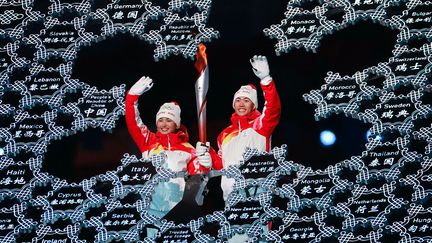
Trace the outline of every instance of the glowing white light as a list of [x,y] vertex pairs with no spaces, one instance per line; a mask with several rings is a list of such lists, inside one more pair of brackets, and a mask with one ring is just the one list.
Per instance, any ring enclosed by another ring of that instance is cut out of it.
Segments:
[[320,135],[320,139],[321,143],[325,146],[330,146],[334,144],[336,140],[336,136],[335,135],[332,131],[328,130],[323,130]]
[[4,155],[4,151],[1,147],[0,150],[0,156]]

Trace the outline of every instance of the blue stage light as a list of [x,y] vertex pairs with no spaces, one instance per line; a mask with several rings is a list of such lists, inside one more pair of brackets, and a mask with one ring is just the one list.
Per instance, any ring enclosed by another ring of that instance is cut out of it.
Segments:
[[[377,135],[374,137],[374,141],[375,140],[381,141],[382,140],[382,136],[381,135]],[[368,140],[371,135],[371,131],[369,129],[366,134],[366,140]]]
[[366,140],[368,140],[371,135],[371,131],[369,129],[366,133]]
[[320,139],[321,143],[325,146],[330,146],[334,144],[336,140],[336,136],[335,135],[332,131],[328,130],[323,130],[320,135]]

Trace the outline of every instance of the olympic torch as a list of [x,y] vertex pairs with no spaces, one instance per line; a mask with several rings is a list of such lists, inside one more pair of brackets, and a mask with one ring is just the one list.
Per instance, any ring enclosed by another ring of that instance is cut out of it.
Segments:
[[[209,147],[206,136],[206,97],[208,90],[209,84],[209,80],[207,63],[206,48],[204,44],[200,43],[198,47],[196,58],[195,67],[199,74],[199,76],[195,84],[196,104],[198,120],[199,141]],[[191,179],[188,184],[186,182],[185,192],[187,187],[199,187],[195,197],[195,201],[199,207],[203,205],[204,198],[204,194],[208,178],[202,175],[199,175],[199,179],[195,178],[195,180]],[[195,183],[192,182],[195,181]]]
[[199,73],[199,76],[195,84],[196,104],[197,109],[198,121],[199,141],[205,144],[207,140],[206,135],[206,96],[208,91],[209,83],[209,77],[208,72],[206,50],[206,46],[201,43],[198,47],[196,58],[195,67]]

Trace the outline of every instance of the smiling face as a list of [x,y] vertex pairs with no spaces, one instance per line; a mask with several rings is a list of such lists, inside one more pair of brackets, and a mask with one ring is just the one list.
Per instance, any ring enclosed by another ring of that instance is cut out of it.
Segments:
[[172,133],[176,131],[176,123],[172,120],[168,118],[162,117],[156,121],[156,123],[157,131],[163,134],[167,134]]
[[244,116],[250,114],[255,108],[254,104],[249,98],[241,96],[242,97],[237,97],[234,101],[234,109],[236,114],[240,116]]

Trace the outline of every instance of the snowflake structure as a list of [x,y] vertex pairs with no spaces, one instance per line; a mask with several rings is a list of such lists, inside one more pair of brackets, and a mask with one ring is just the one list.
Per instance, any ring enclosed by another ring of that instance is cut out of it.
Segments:
[[[298,183],[310,182],[307,177],[301,177],[300,173],[316,177],[320,175],[320,171],[302,172],[303,167],[292,162],[286,162],[282,166],[285,177],[294,178],[289,182],[276,189],[276,208],[281,214],[280,201],[286,209],[284,215],[298,215],[304,213],[301,209],[308,205],[315,206],[315,213],[322,216],[315,226],[320,227],[321,234],[314,235],[314,240],[328,240],[335,239],[342,242],[355,240],[377,242],[388,236],[398,240],[419,239],[424,236],[428,239],[428,225],[424,219],[431,216],[427,211],[425,203],[429,203],[430,195],[428,190],[429,180],[431,141],[430,121],[431,107],[428,98],[430,93],[431,41],[430,43],[432,1],[375,1],[363,0],[341,1],[324,1],[294,0],[289,2],[283,21],[264,30],[267,36],[279,40],[275,46],[276,54],[288,53],[293,47],[315,52],[322,38],[359,21],[367,19],[399,31],[397,43],[388,61],[359,71],[352,75],[342,76],[338,73],[329,72],[320,90],[313,90],[303,96],[304,100],[317,106],[315,113],[316,120],[328,117],[335,113],[342,113],[346,116],[361,120],[371,125],[366,149],[361,156],[357,156],[329,167],[324,175],[335,184],[326,185],[332,189],[315,199],[313,182],[301,187]],[[308,239],[309,234],[294,234],[284,230],[288,222],[295,222],[295,217],[285,218],[280,216],[284,221],[280,228],[270,232],[267,239],[281,242],[285,240]],[[336,226],[327,223],[322,217],[334,217],[341,216],[340,224]],[[419,47],[408,47],[410,42],[420,42]],[[422,219],[416,220],[417,215]]]
[[[399,31],[397,43],[388,61],[346,76],[329,71],[320,90],[311,91],[303,96],[306,101],[316,105],[315,120],[325,118],[336,112],[370,124],[371,133],[363,153],[318,171],[286,159],[287,146],[275,147],[269,154],[247,149],[241,163],[214,173],[235,179],[234,190],[229,196],[225,208],[184,223],[177,223],[148,213],[152,194],[159,183],[175,178],[183,178],[186,174],[173,172],[162,167],[165,158],[163,154],[144,160],[125,153],[118,168],[76,183],[70,183],[44,171],[42,166],[49,144],[90,128],[100,128],[103,132],[115,129],[117,119],[124,114],[125,84],[105,90],[100,90],[71,77],[73,63],[80,48],[91,45],[121,32],[130,33],[156,46],[153,57],[157,60],[180,54],[186,58],[193,58],[198,44],[218,37],[218,31],[205,27],[211,4],[211,0],[170,0],[166,9],[153,0],[107,0],[104,4],[85,0],[46,0],[40,6],[33,0],[0,1],[0,102],[0,115],[5,121],[0,124],[0,241],[5,242],[41,241],[106,242],[123,240],[140,242],[171,241],[175,235],[186,241],[207,242],[222,242],[237,234],[247,234],[252,241],[284,242],[289,241],[361,241],[380,242],[390,238],[403,242],[431,240],[432,162],[429,155],[432,150],[431,108],[428,99],[432,92],[431,75],[431,2],[415,0],[327,0],[293,0],[288,3],[284,21],[263,30],[267,36],[278,40],[274,50],[280,55],[298,47],[315,52],[322,38],[361,20],[368,19]],[[423,40],[423,44],[415,49],[408,45],[413,39]],[[387,139],[389,133],[394,135],[392,139]]]

